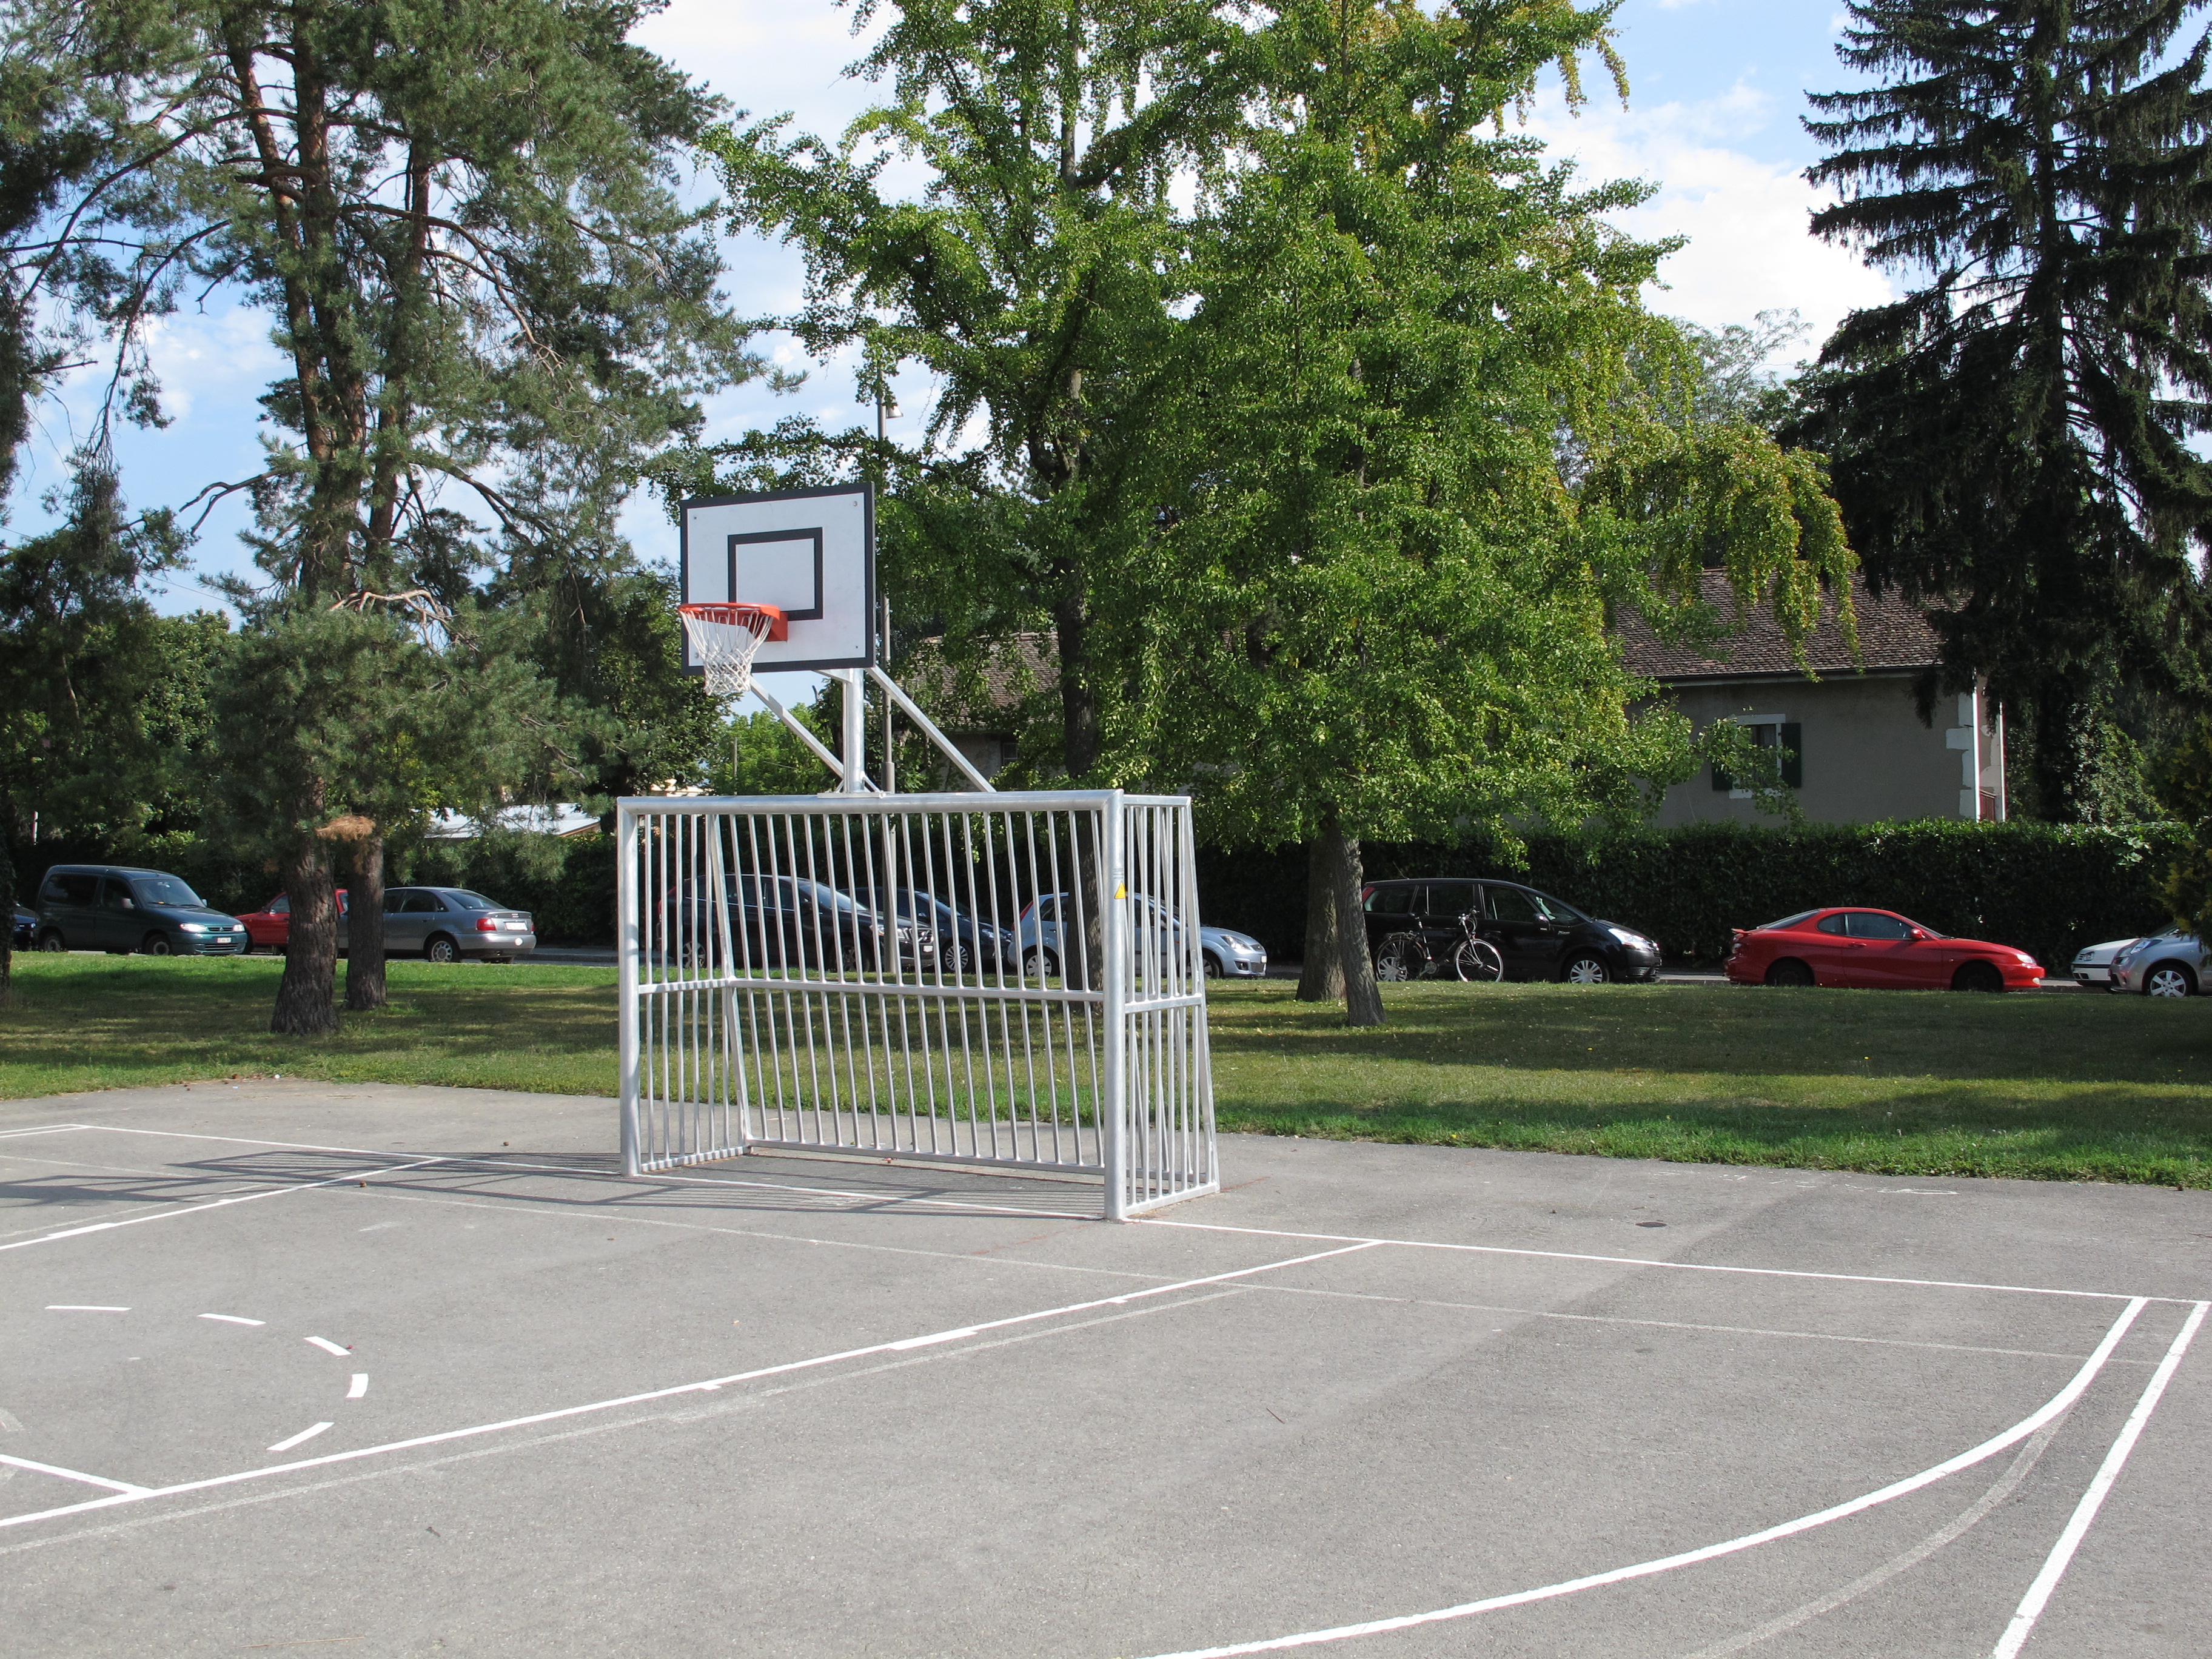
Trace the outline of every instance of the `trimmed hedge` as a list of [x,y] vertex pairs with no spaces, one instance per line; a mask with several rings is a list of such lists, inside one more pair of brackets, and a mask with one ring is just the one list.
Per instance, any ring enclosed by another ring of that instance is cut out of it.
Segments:
[[[2035,955],[2048,974],[2063,974],[2075,951],[2092,942],[2162,930],[2172,919],[2160,888],[2191,839],[2186,825],[2159,823],[2114,828],[1935,821],[1779,829],[1718,822],[1671,829],[1531,835],[1518,860],[1484,837],[1457,847],[1371,843],[1362,849],[1367,878],[1498,874],[1553,892],[1591,913],[1650,933],[1670,956],[1715,962],[1728,954],[1733,927],[1756,926],[1817,905],[1861,904],[1899,911],[1938,931],[2013,945]],[[1203,851],[1200,866],[1200,906],[1207,921],[1250,933],[1283,961],[1303,957],[1307,854],[1296,847],[1267,851]]]

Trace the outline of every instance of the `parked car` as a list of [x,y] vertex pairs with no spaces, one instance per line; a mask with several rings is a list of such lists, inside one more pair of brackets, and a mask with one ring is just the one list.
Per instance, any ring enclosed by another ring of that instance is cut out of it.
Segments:
[[249,948],[247,933],[234,917],[210,908],[180,877],[138,867],[65,865],[50,868],[36,895],[38,948],[49,951],[96,949],[115,953],[241,955]]
[[925,941],[947,973],[957,974],[977,970],[995,974],[1003,962],[1008,969],[1015,968],[1018,939],[1014,930],[995,927],[929,893],[910,889],[888,894],[874,890],[861,890],[854,896],[880,917],[888,915],[906,926],[918,926]]
[[[266,949],[283,955],[289,946],[289,897],[281,893],[270,900],[261,911],[241,914],[238,919],[246,928],[250,939],[250,949]],[[348,890],[338,889],[336,894],[339,914],[338,945],[342,952],[347,943],[344,919],[347,914]]]
[[1448,963],[1464,939],[1460,919],[1472,911],[1478,915],[1477,933],[1499,951],[1506,978],[1590,983],[1649,981],[1656,977],[1662,955],[1656,942],[1632,928],[1588,915],[1550,894],[1516,883],[1486,878],[1394,878],[1370,883],[1362,890],[1362,903],[1370,952],[1394,933],[1419,933],[1432,957]]
[[[890,924],[851,896],[807,878],[732,874],[726,878],[734,941],[741,968],[799,966],[836,972],[887,969],[896,956],[910,960],[919,951],[927,965],[933,963],[934,940],[919,939],[912,923]],[[659,922],[662,939],[685,959],[711,961],[718,931],[713,908],[688,881],[668,891]]]
[[15,950],[26,951],[32,949],[35,937],[37,920],[36,914],[20,903],[13,905],[12,945]]
[[386,890],[384,909],[385,947],[387,956],[420,952],[428,962],[449,963],[468,955],[490,962],[508,962],[537,948],[532,917],[527,913],[500,906],[495,901],[472,890],[446,887],[402,887]]
[[[1018,923],[1024,977],[1045,978],[1059,976],[1066,953],[1061,945],[1062,907],[1071,902],[1071,894],[1043,895],[1024,908]],[[1206,977],[1265,977],[1267,960],[1265,947],[1247,935],[1201,923],[1199,932],[1202,972]],[[1171,927],[1175,925],[1159,900],[1140,897],[1139,902],[1150,904]]]
[[2072,975],[2077,982],[2086,987],[2113,992],[2119,988],[2113,981],[2111,971],[2113,960],[2121,951],[2142,942],[2137,937],[2108,941],[2087,947],[2077,952],[2071,964]]
[[1869,908],[1837,907],[1812,909],[1752,929],[1735,930],[1735,946],[1725,965],[1726,976],[1735,983],[1875,988],[1945,988],[1987,992],[2035,988],[2044,976],[2035,958],[2011,946],[1945,936],[1895,913]]
[[2110,968],[2112,990],[2165,998],[2181,998],[2200,994],[2203,990],[2208,968],[2208,954],[2203,943],[2190,932],[2178,929],[2135,942],[2116,955]]

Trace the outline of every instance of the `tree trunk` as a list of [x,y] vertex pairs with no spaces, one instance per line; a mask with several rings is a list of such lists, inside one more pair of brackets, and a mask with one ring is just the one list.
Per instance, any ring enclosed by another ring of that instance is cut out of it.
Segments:
[[1061,599],[1053,608],[1063,726],[1063,763],[1071,783],[1085,781],[1097,765],[1100,746],[1096,697],[1090,682],[1087,660],[1087,617],[1080,596]]
[[340,1023],[333,1001],[336,941],[336,908],[333,885],[323,844],[308,836],[283,864],[283,883],[289,904],[289,929],[284,969],[270,1029],[277,1035],[323,1036],[335,1033]]
[[1339,959],[1342,974],[1347,1023],[1354,1026],[1376,1026],[1384,1024],[1383,1008],[1368,946],[1359,899],[1363,880],[1358,841],[1346,835],[1336,809],[1328,810],[1322,826],[1321,847],[1338,920]]
[[383,922],[385,877],[385,845],[380,829],[355,843],[352,862],[354,873],[348,896],[348,948],[345,1006],[349,1011],[363,1012],[385,1007],[388,1003]]
[[1309,844],[1307,912],[1303,969],[1296,995],[1303,1002],[1337,1001],[1346,994],[1336,891],[1322,840],[1317,838]]

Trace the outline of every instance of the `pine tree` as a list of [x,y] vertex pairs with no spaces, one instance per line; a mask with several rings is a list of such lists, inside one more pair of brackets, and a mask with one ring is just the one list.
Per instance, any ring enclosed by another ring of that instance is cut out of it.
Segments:
[[2212,93],[2203,88],[2209,37],[2172,51],[2197,0],[1853,0],[1840,57],[1880,85],[1814,97],[1810,131],[1834,152],[1808,176],[1844,192],[1812,226],[1912,284],[1900,301],[1850,314],[1826,345],[1792,434],[1827,452],[1838,497],[1871,586],[1926,605],[1942,641],[1942,665],[1920,684],[1922,704],[1985,678],[2030,755],[2029,793],[2043,816],[2092,821],[2108,814],[2112,691],[2122,683],[2202,698],[2208,593],[2197,562],[2212,545],[2212,471],[2194,445],[2212,426]]

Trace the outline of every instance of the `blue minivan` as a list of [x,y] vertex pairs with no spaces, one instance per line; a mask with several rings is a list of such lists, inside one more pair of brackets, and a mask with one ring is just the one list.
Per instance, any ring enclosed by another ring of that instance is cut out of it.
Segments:
[[118,954],[238,955],[250,948],[246,927],[235,918],[210,908],[181,878],[143,868],[64,865],[50,868],[37,893],[37,945],[40,951],[101,950]]

